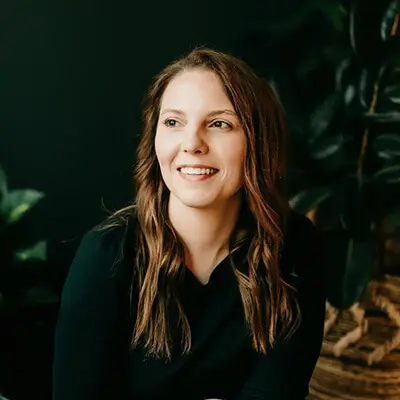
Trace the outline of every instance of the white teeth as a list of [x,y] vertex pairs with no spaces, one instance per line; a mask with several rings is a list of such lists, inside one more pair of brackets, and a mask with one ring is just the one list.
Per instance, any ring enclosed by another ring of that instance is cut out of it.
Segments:
[[217,170],[216,169],[212,169],[196,168],[185,167],[180,169],[180,172],[184,174],[191,175],[209,175],[217,172]]

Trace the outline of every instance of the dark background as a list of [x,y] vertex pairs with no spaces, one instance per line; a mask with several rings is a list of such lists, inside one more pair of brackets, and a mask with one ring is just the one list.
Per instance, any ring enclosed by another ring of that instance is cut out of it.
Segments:
[[[278,55],[269,52],[269,39],[254,39],[265,25],[284,15],[293,14],[304,1],[292,0],[175,1],[110,2],[89,0],[36,1],[3,0],[0,4],[0,163],[7,173],[10,188],[31,188],[44,192],[46,197],[30,212],[27,226],[31,237],[48,240],[48,257],[56,283],[61,287],[81,235],[105,216],[101,201],[110,209],[121,207],[132,198],[131,175],[141,123],[141,102],[152,77],[168,63],[198,45],[207,45],[242,57],[261,73]],[[6,371],[7,381],[2,383],[11,399],[50,398],[50,381],[53,331],[56,314],[54,309],[49,312],[42,330],[26,331],[22,325],[16,337],[8,338],[8,362],[1,356],[2,371]],[[10,360],[23,357],[25,364],[10,365]]]
[[10,187],[30,187],[43,191],[47,197],[36,209],[41,223],[36,228],[56,243],[82,232],[102,217],[101,198],[109,208],[118,207],[131,198],[130,180],[138,136],[140,132],[141,102],[152,77],[169,62],[197,45],[208,45],[218,49],[232,52],[240,57],[254,59],[253,65],[265,61],[265,54],[256,54],[260,45],[254,44],[255,53],[250,50],[248,36],[264,24],[300,4],[299,0],[262,1],[257,0],[225,2],[221,0],[196,2],[132,2],[66,1],[28,1],[2,1],[0,26],[1,48],[0,161],[8,174]]

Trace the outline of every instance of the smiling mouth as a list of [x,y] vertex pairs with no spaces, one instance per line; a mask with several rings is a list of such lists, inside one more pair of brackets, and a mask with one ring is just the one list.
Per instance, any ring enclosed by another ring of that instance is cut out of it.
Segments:
[[210,168],[201,168],[185,167],[181,167],[183,168],[178,168],[178,170],[181,174],[186,175],[202,176],[207,175],[212,175],[216,174],[219,170],[218,169]]

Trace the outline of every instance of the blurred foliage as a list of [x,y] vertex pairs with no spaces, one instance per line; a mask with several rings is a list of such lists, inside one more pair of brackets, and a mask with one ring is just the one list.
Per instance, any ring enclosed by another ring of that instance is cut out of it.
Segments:
[[29,217],[33,208],[44,198],[44,194],[38,191],[30,189],[9,190],[5,172],[0,167],[0,327],[0,353],[1,357],[0,370],[0,391],[8,397],[15,399],[25,398],[22,393],[27,390],[26,386],[19,384],[25,380],[30,382],[33,376],[39,377],[47,371],[40,372],[49,365],[49,348],[51,344],[52,327],[49,322],[52,318],[53,311],[58,305],[59,294],[52,281],[52,270],[46,259],[47,247],[47,242],[42,240],[36,241],[31,238]]
[[21,308],[32,307],[42,304],[57,302],[58,298],[55,292],[45,278],[46,262],[46,241],[40,241],[33,244],[25,243],[26,237],[19,224],[27,213],[44,197],[43,193],[32,189],[14,190],[9,190],[5,172],[0,167],[0,316],[16,312]]
[[278,58],[270,61],[267,74],[278,94],[285,109],[291,135],[291,161],[287,177],[292,207],[304,214],[312,214],[321,235],[329,301],[336,307],[347,308],[360,299],[368,282],[374,277],[379,279],[383,274],[381,256],[385,234],[398,232],[400,225],[400,25],[399,17],[400,0],[382,0],[373,2],[366,0],[347,1],[322,0],[310,2],[295,16],[267,27],[263,33],[273,35],[274,44],[271,49]]

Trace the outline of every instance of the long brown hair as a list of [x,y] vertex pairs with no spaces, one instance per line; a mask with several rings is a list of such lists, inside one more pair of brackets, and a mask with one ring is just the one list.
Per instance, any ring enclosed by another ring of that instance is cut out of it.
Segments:
[[[149,355],[171,358],[171,339],[167,315],[168,303],[173,301],[178,308],[183,352],[189,352],[191,347],[191,331],[174,283],[182,276],[184,261],[184,248],[169,220],[167,210],[169,192],[162,179],[156,156],[154,140],[159,116],[161,99],[164,91],[173,78],[182,72],[196,68],[202,68],[213,72],[218,76],[240,120],[247,142],[244,164],[244,207],[254,223],[247,254],[248,272],[244,273],[235,268],[236,275],[246,318],[251,331],[253,349],[265,354],[268,348],[273,346],[279,332],[285,337],[290,336],[299,321],[299,312],[292,287],[283,280],[279,265],[279,257],[283,244],[284,232],[283,227],[289,208],[284,191],[283,179],[286,163],[286,131],[282,108],[269,84],[259,77],[242,61],[227,54],[205,48],[197,48],[165,68],[154,80],[148,92],[143,114],[143,131],[137,153],[137,161],[134,173],[136,196],[134,204],[114,214],[114,220],[123,212],[134,213],[138,228],[135,267],[136,285],[139,289],[136,321],[132,339],[133,347],[142,342]],[[234,235],[231,242],[231,252],[240,247],[242,242],[240,236]]]

